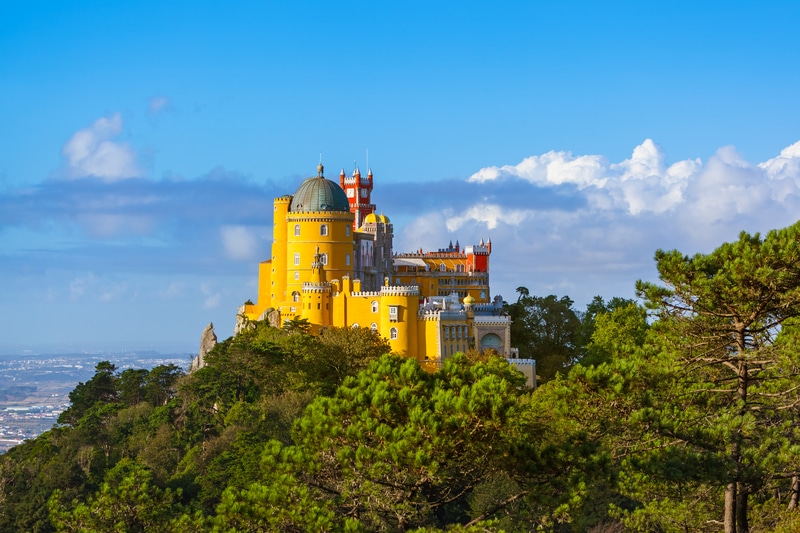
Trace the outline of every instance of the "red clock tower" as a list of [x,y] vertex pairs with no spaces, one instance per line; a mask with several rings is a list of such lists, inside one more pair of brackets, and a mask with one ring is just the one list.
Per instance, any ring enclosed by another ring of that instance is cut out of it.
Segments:
[[367,215],[375,212],[376,208],[375,204],[371,203],[371,194],[373,187],[373,175],[371,169],[369,169],[366,178],[362,179],[360,171],[357,166],[349,177],[345,175],[344,169],[341,170],[340,177],[340,186],[344,190],[348,200],[351,212],[355,215],[353,227],[356,231],[362,224],[364,219]]

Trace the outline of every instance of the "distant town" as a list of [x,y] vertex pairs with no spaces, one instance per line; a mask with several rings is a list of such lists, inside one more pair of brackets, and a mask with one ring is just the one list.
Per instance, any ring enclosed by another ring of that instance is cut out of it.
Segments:
[[0,353],[0,455],[27,439],[34,438],[53,427],[57,422],[58,417],[69,405],[69,394],[78,384],[91,378],[98,362],[108,360],[120,370],[131,368],[149,369],[162,364],[174,364],[188,371],[194,353],[162,353],[150,350],[118,352],[100,351],[69,353],[26,353],[18,351],[10,355]]

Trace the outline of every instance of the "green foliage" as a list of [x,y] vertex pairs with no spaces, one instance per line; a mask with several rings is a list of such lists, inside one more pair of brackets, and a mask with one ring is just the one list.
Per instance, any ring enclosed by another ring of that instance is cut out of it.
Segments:
[[174,530],[171,526],[172,517],[181,515],[184,511],[181,505],[176,502],[181,493],[159,488],[153,482],[149,469],[126,458],[109,471],[98,493],[91,495],[85,503],[74,499],[70,504],[65,504],[61,491],[55,490],[48,503],[51,520],[58,532],[110,531],[129,533],[140,532]]
[[[217,526],[270,530],[276,527],[283,531],[344,530],[358,526],[367,530],[408,530],[416,527],[435,528],[457,523],[469,525],[464,531],[482,530],[475,523],[499,512],[527,510],[528,524],[546,523],[550,516],[532,515],[528,497],[534,495],[533,481],[548,481],[532,474],[566,462],[553,449],[544,453],[529,441],[537,418],[524,414],[531,405],[525,400],[524,377],[501,359],[472,365],[461,355],[449,359],[440,371],[430,374],[422,370],[416,361],[386,356],[373,363],[356,377],[347,379],[333,397],[318,397],[295,424],[294,434],[296,445],[288,446],[275,442],[266,447],[262,460],[262,479],[243,490],[229,491],[217,511]],[[486,490],[496,476],[504,476],[509,482]],[[481,487],[481,501],[472,498]]]
[[577,313],[573,308],[573,301],[567,296],[559,298],[554,295],[543,297],[531,296],[525,286],[517,289],[520,295],[516,303],[507,305],[506,309],[512,319],[511,332],[511,344],[519,349],[520,357],[537,360],[537,373],[541,383],[546,382],[560,372],[565,373],[579,357],[581,352],[581,321]]
[[277,329],[256,321],[241,334],[218,344],[207,356],[205,367],[186,376],[175,366],[118,372],[111,362],[100,362],[93,377],[70,393],[71,405],[52,430],[0,456],[0,533],[23,531],[446,531],[472,533],[480,531],[620,532],[625,531],[795,531],[800,495],[800,228],[793,226],[762,237],[746,235],[703,256],[657,251],[656,258],[663,285],[638,283],[645,308],[629,300],[596,298],[580,313],[568,297],[533,297],[525,287],[518,287],[519,299],[505,308],[513,318],[512,341],[524,357],[536,358],[544,385],[532,392],[524,388],[524,377],[502,360],[487,353],[453,356],[435,373],[426,372],[414,361],[386,355],[388,343],[367,329],[327,329],[312,337],[301,320]]

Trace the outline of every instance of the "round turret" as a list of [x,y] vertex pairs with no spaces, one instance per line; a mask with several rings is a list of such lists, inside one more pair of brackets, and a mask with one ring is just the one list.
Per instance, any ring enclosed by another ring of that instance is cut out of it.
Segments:
[[323,177],[323,167],[320,163],[318,170],[318,175],[307,179],[298,188],[291,201],[290,212],[316,211],[329,211],[350,212],[350,207],[345,192],[339,185]]

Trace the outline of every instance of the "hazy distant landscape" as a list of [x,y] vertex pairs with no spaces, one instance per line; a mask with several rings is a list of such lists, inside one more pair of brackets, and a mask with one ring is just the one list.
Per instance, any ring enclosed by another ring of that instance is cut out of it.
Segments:
[[[151,369],[159,364],[174,364],[187,371],[194,354],[187,351],[167,353],[153,350],[111,351],[97,345],[80,351],[68,346],[60,350],[45,346],[0,346],[0,453],[4,453],[10,448],[27,439],[35,437],[53,426],[59,415],[69,405],[69,394],[77,384],[91,378],[98,362],[108,360],[120,370],[131,368]],[[170,345],[158,347],[169,350]],[[173,349],[181,347],[176,344]]]

